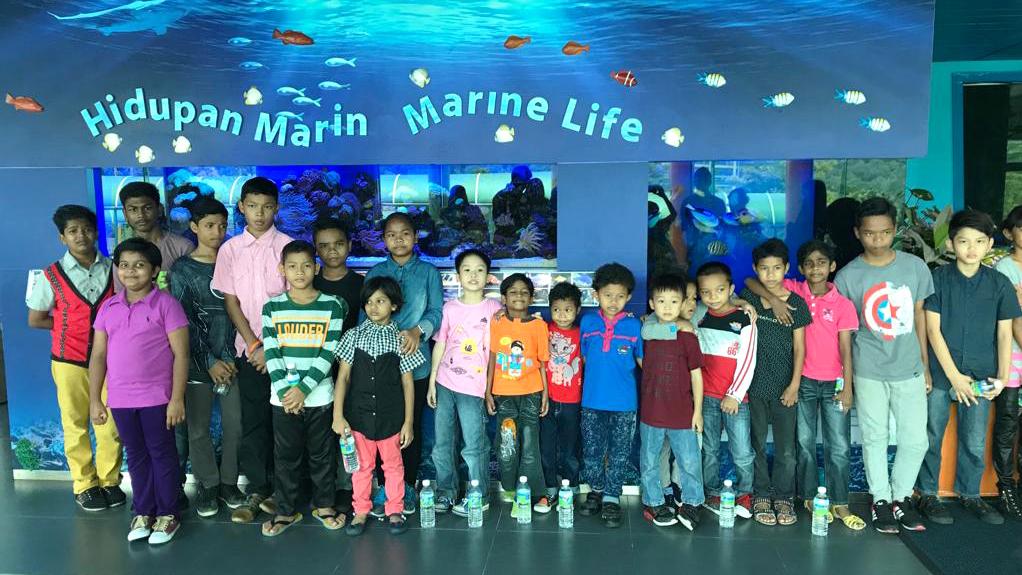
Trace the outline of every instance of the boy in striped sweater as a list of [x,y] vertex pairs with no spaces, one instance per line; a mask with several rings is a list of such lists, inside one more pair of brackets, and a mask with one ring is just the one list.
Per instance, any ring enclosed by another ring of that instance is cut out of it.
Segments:
[[262,525],[263,536],[276,536],[303,518],[294,508],[302,480],[302,458],[307,453],[309,474],[312,481],[313,514],[328,530],[343,528],[343,520],[334,509],[337,439],[331,428],[334,390],[331,368],[348,306],[343,301],[320,292],[312,286],[317,270],[314,247],[306,241],[296,240],[286,245],[282,251],[280,269],[289,286],[288,291],[269,300],[262,309],[263,339],[267,368],[271,381],[270,402],[272,406],[275,450],[276,516]]

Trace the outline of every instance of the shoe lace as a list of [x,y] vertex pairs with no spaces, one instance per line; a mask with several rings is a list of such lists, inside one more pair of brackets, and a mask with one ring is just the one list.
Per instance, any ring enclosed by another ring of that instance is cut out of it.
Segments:
[[135,516],[131,524],[131,529],[143,528],[148,526],[150,519],[148,516],[143,516]]
[[156,520],[153,529],[155,531],[166,531],[169,527],[174,518],[173,516],[160,516],[156,518]]
[[1010,489],[1002,490],[1002,497],[1004,500],[1006,506],[1012,513],[1017,515],[1020,514],[1019,503],[1014,490]]

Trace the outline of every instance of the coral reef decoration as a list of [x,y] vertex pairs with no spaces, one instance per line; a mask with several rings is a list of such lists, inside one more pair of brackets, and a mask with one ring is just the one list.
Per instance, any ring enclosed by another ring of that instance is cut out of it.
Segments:
[[521,230],[517,241],[514,246],[516,252],[523,252],[531,254],[537,253],[540,249],[545,236],[538,226],[535,222],[530,222],[526,227]]

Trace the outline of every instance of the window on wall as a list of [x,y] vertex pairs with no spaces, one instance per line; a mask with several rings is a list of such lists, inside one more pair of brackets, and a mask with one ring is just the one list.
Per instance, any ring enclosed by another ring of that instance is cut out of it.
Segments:
[[999,222],[1014,206],[1022,204],[1022,83],[979,83],[963,85],[963,152],[964,202],[966,206],[988,212]]
[[906,161],[902,159],[824,159],[813,161],[814,179],[822,181],[826,187],[828,205],[839,198],[849,197],[859,200],[873,196],[883,196],[897,204],[904,201],[906,182]]

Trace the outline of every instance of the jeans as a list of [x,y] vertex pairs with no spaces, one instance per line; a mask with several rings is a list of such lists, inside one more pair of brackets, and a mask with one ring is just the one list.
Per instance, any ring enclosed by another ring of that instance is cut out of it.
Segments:
[[835,505],[848,505],[850,470],[850,413],[841,410],[834,399],[835,381],[822,381],[803,377],[799,390],[797,409],[798,465],[802,497],[808,501],[815,497],[819,481],[817,458],[817,423],[819,418],[822,424],[824,455],[825,485],[830,501]]
[[487,416],[483,398],[456,392],[438,384],[436,388],[435,431],[435,441],[432,451],[432,459],[437,475],[437,494],[456,499],[459,491],[455,455],[456,433],[460,422],[461,435],[464,445],[460,453],[468,468],[470,480],[477,479],[484,496],[488,493],[488,469],[490,446],[486,430]]
[[582,478],[597,493],[603,492],[603,502],[618,502],[622,491],[622,485],[631,468],[630,462],[636,424],[636,411],[616,412],[590,409],[582,407],[582,417],[583,461]]
[[533,495],[541,495],[545,492],[540,459],[539,436],[539,416],[542,394],[538,392],[519,396],[495,396],[498,427],[497,449],[499,456],[502,488],[506,491],[515,491],[519,476],[526,476]]
[[[797,417],[796,408],[783,406],[779,397],[768,399],[756,397],[749,397],[751,419],[751,442],[755,453],[754,464],[754,492],[757,497],[773,497],[779,499],[792,499],[795,493],[796,455],[796,427]],[[774,452],[772,471],[768,465],[766,449],[768,430],[772,425]]]
[[[955,477],[955,490],[961,498],[976,498],[980,496],[980,484],[985,466],[984,456],[987,427],[991,410],[991,401],[979,397],[977,405],[967,406],[957,402],[957,459]],[[948,390],[933,388],[927,399],[927,410],[928,418],[926,427],[929,445],[918,476],[917,487],[923,495],[937,495],[941,464],[942,447],[945,433],[949,420],[951,406],[953,402]]]
[[580,461],[580,431],[581,403],[563,403],[550,400],[547,416],[540,418],[540,445],[543,470],[548,495],[555,494],[560,485],[557,478],[569,480],[569,486],[576,487],[579,481]]
[[702,476],[702,464],[697,434],[693,429],[671,429],[656,427],[640,423],[639,432],[642,445],[640,459],[643,504],[653,507],[664,505],[664,493],[660,475],[660,456],[665,437],[670,443],[681,472],[682,503],[693,506],[701,506],[705,499]]
[[[869,489],[874,501],[900,501],[911,495],[924,457],[928,448],[927,433],[927,400],[924,377],[920,374],[908,380],[890,381],[856,377],[854,398],[862,436],[863,459]],[[888,473],[888,447],[890,439],[889,422],[892,417],[896,420],[896,437],[897,451],[893,466]]]
[[703,471],[703,480],[707,496],[718,496],[722,487],[720,472],[719,456],[722,428],[727,430],[728,445],[735,467],[737,483],[735,489],[738,496],[752,493],[753,483],[753,470],[754,454],[751,444],[750,409],[747,403],[739,403],[739,412],[734,415],[724,414],[721,410],[721,400],[704,395],[702,412],[704,426],[702,459]]
[[[995,400],[995,418],[993,432],[993,465],[997,474],[999,487],[1003,488],[1012,488],[1015,484],[1013,476],[1012,456],[1016,443],[1019,426],[1019,407],[1018,400],[1020,388],[1005,388]],[[1022,471],[1022,458],[1019,462],[1020,471]]]

